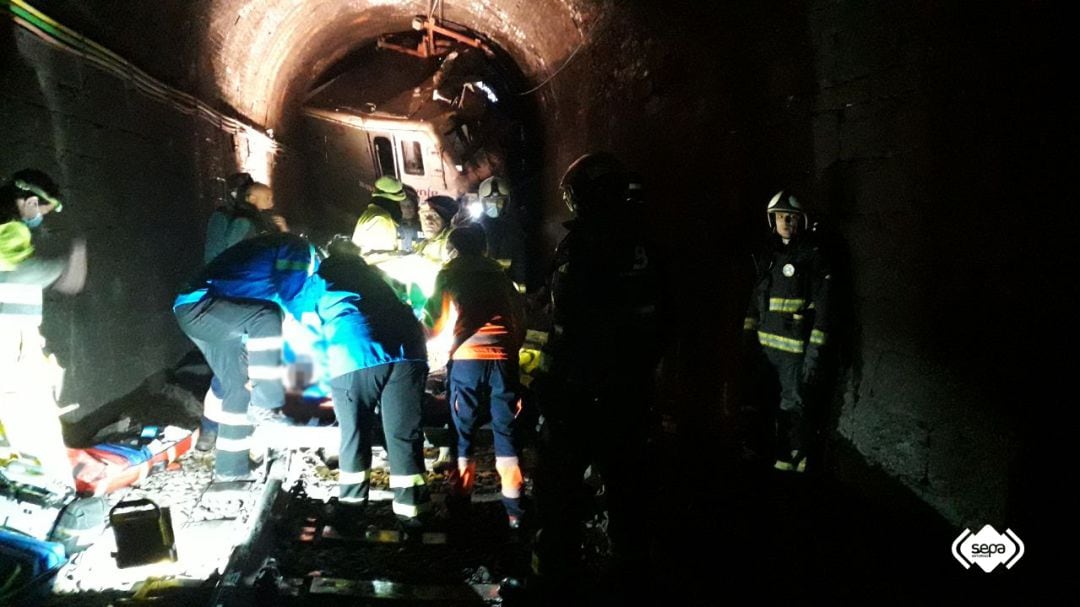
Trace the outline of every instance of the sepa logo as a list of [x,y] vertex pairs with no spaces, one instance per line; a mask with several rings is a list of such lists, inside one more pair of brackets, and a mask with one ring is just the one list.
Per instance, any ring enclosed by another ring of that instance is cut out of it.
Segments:
[[977,565],[987,573],[991,572],[1000,564],[1004,563],[1007,569],[1011,569],[1020,559],[1025,551],[1024,544],[1016,534],[1010,529],[1006,529],[1004,534],[1000,534],[990,525],[985,525],[978,533],[972,534],[971,529],[966,529],[957,537],[952,546],[952,551],[955,558],[968,570],[972,564]]

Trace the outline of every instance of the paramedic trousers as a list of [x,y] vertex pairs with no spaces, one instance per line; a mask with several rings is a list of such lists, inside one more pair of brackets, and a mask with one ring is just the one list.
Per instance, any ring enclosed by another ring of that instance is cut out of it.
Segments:
[[458,438],[457,443],[458,473],[454,488],[462,497],[471,495],[475,479],[474,443],[476,432],[490,415],[495,447],[496,469],[500,477],[502,500],[508,515],[519,518],[522,514],[521,499],[523,479],[518,460],[519,447],[515,432],[515,424],[520,408],[520,390],[518,386],[518,362],[515,358],[511,360],[453,360],[449,368],[448,378],[451,413]]
[[[247,415],[249,403],[271,409],[284,405],[283,368],[281,361],[282,339],[282,311],[276,304],[265,301],[208,297],[200,301],[176,307],[175,313],[181,328],[203,353],[222,389],[221,411],[206,411],[206,416],[219,425],[215,447],[215,471],[216,475],[235,476],[245,475],[251,472],[249,455],[253,427]],[[250,378],[253,392],[246,387]]]
[[357,370],[331,379],[334,408],[341,431],[339,493],[343,503],[364,503],[368,499],[372,458],[371,439],[377,405],[381,412],[390,468],[390,488],[394,491],[393,512],[401,517],[414,518],[428,507],[429,498],[426,487],[421,420],[421,408],[427,372],[427,363],[423,361],[400,361]]

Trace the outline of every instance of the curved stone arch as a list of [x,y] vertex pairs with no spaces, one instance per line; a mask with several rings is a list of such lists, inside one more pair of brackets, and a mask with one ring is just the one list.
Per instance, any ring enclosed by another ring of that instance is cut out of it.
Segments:
[[[328,67],[349,52],[373,41],[381,33],[408,30],[413,16],[427,13],[429,2],[414,0],[354,0],[338,2],[305,3],[294,0],[259,1],[214,0],[208,8],[210,16],[206,39],[217,92],[224,101],[255,122],[274,129],[287,128],[289,111],[297,96]],[[443,2],[442,13],[447,20],[482,35],[503,50],[531,83],[541,83],[563,64],[589,36],[588,26],[606,11],[608,2],[589,2],[585,0],[518,0],[514,1],[477,0]],[[540,104],[549,105],[554,97],[546,93]]]

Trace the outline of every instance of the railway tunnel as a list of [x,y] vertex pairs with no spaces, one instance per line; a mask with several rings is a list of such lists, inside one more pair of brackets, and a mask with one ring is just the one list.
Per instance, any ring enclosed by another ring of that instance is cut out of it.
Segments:
[[[1055,301],[1072,301],[1067,176],[1075,172],[1076,112],[1061,94],[1059,62],[1065,57],[1060,7],[1042,3],[193,0],[185,3],[2,2],[3,177],[30,166],[52,174],[66,205],[56,225],[86,236],[89,278],[82,294],[47,295],[43,333],[66,372],[62,402],[80,407],[65,416],[66,425],[92,427],[96,414],[162,385],[192,347],[178,327],[170,308],[179,286],[201,267],[207,219],[224,194],[223,178],[240,170],[272,186],[278,208],[298,231],[322,239],[351,231],[377,175],[348,175],[351,159],[338,144],[362,131],[311,119],[312,106],[360,114],[399,112],[413,96],[429,101],[446,58],[402,53],[421,48],[423,21],[437,22],[470,44],[441,35],[462,57],[480,55],[464,83],[484,80],[496,101],[483,101],[510,126],[501,131],[495,169],[474,156],[443,166],[471,192],[493,169],[505,171],[516,184],[528,251],[528,291],[541,289],[568,214],[557,189],[564,169],[580,154],[609,149],[642,178],[647,201],[643,212],[650,236],[664,248],[671,313],[656,394],[656,416],[663,419],[662,466],[655,482],[643,481],[642,492],[669,488],[652,534],[700,537],[705,546],[760,542],[760,567],[778,566],[806,545],[773,535],[738,536],[728,518],[754,522],[754,529],[776,528],[766,511],[802,536],[840,535],[814,544],[827,575],[808,567],[799,575],[821,581],[823,595],[861,592],[922,591],[907,584],[923,574],[963,591],[1010,588],[1036,574],[1049,573],[1058,513],[1066,510],[1056,489],[1040,481],[1046,468],[1059,465],[1068,399],[1063,380],[1074,357],[1052,353],[1068,342],[1040,312]],[[821,405],[826,448],[821,470],[825,490],[752,475],[748,481],[738,462],[736,420],[747,396],[747,371],[740,354],[743,317],[755,277],[750,253],[767,232],[765,206],[776,190],[797,191],[821,234],[832,245],[837,296],[834,364]],[[962,529],[1011,528],[1035,548],[1013,569],[979,578],[948,553]],[[900,571],[856,580],[873,542],[846,538],[877,533],[900,545],[885,559]],[[701,575],[709,566],[691,558],[675,576],[700,600],[722,596]],[[658,543],[674,554],[698,543],[694,539]],[[806,517],[792,512],[810,499]]]

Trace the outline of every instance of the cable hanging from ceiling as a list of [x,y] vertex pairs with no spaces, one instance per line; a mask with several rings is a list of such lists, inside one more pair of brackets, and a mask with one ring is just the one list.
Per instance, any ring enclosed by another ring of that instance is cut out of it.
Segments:
[[267,138],[269,147],[276,153],[283,151],[283,147],[265,131],[214,109],[196,97],[167,85],[151,76],[122,57],[94,41],[63,25],[22,0],[0,0],[0,13],[6,13],[15,24],[53,47],[82,58],[92,65],[130,83],[136,91],[150,98],[167,105],[181,114],[195,116],[227,132],[246,135],[256,133]]

